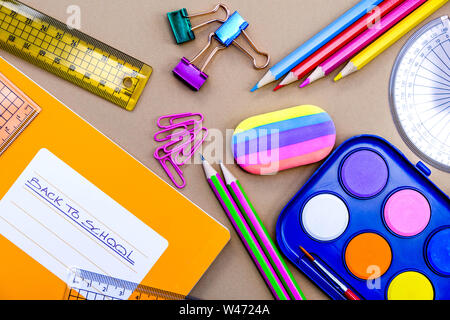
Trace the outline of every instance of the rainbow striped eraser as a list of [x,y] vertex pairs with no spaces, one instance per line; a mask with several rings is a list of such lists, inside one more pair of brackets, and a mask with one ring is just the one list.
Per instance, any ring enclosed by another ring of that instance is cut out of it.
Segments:
[[311,105],[303,105],[251,117],[241,122],[236,128],[232,138],[232,145],[234,157],[238,165],[247,172],[259,175],[268,175],[292,168],[318,162],[330,154],[335,144],[336,138],[336,131],[335,126],[329,114],[319,107]]

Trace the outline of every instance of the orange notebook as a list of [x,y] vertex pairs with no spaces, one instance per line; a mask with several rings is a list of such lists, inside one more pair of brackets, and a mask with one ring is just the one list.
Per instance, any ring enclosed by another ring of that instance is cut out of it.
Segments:
[[3,77],[2,88],[14,86],[31,99],[39,113],[0,156],[0,248],[2,255],[0,266],[0,299],[62,299],[66,286],[63,274],[69,267],[77,267],[185,295],[189,293],[229,240],[230,235],[227,229],[166,183],[122,149],[7,62],[0,57],[0,73]]

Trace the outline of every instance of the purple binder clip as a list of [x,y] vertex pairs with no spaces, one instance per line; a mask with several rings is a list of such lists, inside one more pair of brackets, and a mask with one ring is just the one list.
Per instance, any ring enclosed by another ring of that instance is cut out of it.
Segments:
[[183,57],[178,65],[173,69],[173,73],[181,80],[195,91],[199,91],[199,90],[203,85],[208,78],[207,74],[203,72],[189,61],[187,58]]
[[200,68],[193,63],[204,54],[208,49],[211,45],[214,33],[209,34],[209,40],[207,45],[191,60],[183,57],[180,62],[173,70],[174,75],[181,80],[191,88],[197,92],[201,88],[208,78],[208,75],[204,71],[207,66],[218,51],[226,48],[226,46],[220,44],[212,50],[210,54],[205,60],[202,67]]

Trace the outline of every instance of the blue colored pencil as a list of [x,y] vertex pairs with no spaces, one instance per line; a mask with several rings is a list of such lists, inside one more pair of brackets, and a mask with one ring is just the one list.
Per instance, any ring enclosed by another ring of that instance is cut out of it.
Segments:
[[362,0],[359,3],[317,34],[275,65],[271,67],[261,80],[252,88],[252,92],[274,81],[279,79],[286,74],[297,65],[303,61],[339,34],[364,15],[369,12],[383,0]]

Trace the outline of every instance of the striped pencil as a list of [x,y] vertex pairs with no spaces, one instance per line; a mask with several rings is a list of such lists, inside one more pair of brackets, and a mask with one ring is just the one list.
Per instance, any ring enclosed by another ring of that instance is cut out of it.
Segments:
[[272,266],[275,270],[283,283],[284,287],[292,299],[297,300],[304,300],[305,298],[294,278],[290,272],[280,253],[277,249],[266,229],[246,194],[240,183],[225,166],[222,162],[221,167],[226,184],[230,193],[239,207],[262,248],[269,259]]
[[270,68],[260,81],[251,89],[252,92],[274,81],[279,79],[290,71],[294,67],[303,61],[343,31],[377,5],[383,1],[381,0],[361,0],[361,1],[317,34],[279,62]]
[[333,81],[337,81],[361,69],[370,62],[405,35],[449,1],[447,0],[429,0],[390,30],[384,34],[378,39],[352,59],[337,76]]
[[378,26],[369,29],[356,38],[335,54],[319,66],[315,70],[300,86],[300,89],[326,76],[336,69],[343,63],[359,52],[383,34],[422,4],[428,0],[407,0],[381,19]]
[[384,16],[406,0],[385,0],[378,7],[370,12],[347,29],[307,59],[298,65],[288,73],[288,74],[279,84],[274,90],[275,91],[287,85],[303,78],[336,52],[360,34],[369,28],[374,21]]
[[221,177],[202,156],[202,162],[204,171],[209,184],[226,213],[232,224],[253,260],[271,291],[274,296],[277,300],[290,300],[290,298],[278,276],[265,255],[263,250],[256,239],[242,214],[227,189]]

